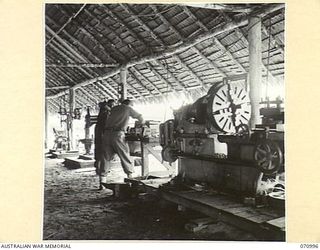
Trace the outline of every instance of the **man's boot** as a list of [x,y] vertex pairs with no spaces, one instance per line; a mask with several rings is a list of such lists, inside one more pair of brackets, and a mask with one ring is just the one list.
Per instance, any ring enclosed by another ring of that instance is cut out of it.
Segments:
[[104,185],[102,184],[107,184],[107,177],[105,176],[100,176],[99,178],[100,182],[99,189],[100,190],[106,189]]

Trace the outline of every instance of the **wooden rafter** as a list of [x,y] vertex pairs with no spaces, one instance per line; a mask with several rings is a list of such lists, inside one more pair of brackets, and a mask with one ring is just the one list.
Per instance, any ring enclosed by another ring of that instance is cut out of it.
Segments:
[[113,91],[113,89],[111,88],[106,87],[103,83],[103,82],[96,81],[98,82],[96,82],[97,86],[98,86],[107,94],[113,99],[117,99],[118,97]]
[[[69,54],[72,53],[76,58],[86,64],[87,60],[83,60],[83,57],[73,48],[69,45],[67,41],[61,38],[60,36],[56,35],[56,40],[60,43],[55,43],[65,47],[66,48],[65,52]],[[46,23],[46,30],[52,35],[56,34],[55,33]]]
[[95,83],[88,85],[86,89],[88,89],[86,90],[90,92],[89,93],[93,94],[93,95],[98,102],[100,102],[101,99],[105,99],[105,98],[110,95],[105,95],[104,96],[103,91],[99,90],[100,89],[96,87],[96,83]]
[[244,7],[234,4],[221,4],[205,3],[207,4],[199,3],[195,4],[189,3],[183,3],[185,4],[180,4],[183,5],[185,8],[185,5],[196,8],[202,8],[216,10],[234,12],[245,13],[249,13],[253,10],[249,7]]
[[100,64],[84,63],[70,63],[66,64],[46,64],[46,67],[51,68],[112,68],[117,67],[120,65],[118,64],[106,64],[98,63]]
[[[198,55],[208,64],[212,67],[220,74],[224,77],[227,75],[213,62],[206,57],[198,48],[194,47],[190,48]],[[170,27],[173,32],[181,39],[179,40],[183,40],[183,38],[179,31],[161,14],[158,15],[162,21],[163,22],[169,27]],[[152,6],[151,7],[156,13],[158,10],[156,7]],[[203,25],[206,29],[205,31],[210,31]],[[198,20],[194,20],[197,22],[198,24]],[[190,15],[190,13],[186,13],[189,15]]]
[[75,90],[77,96],[76,101],[77,104],[79,104],[79,107],[85,107],[86,105],[86,103],[89,103],[81,96],[79,96],[78,92],[77,94],[77,90]]
[[[70,45],[66,44],[68,43],[66,42],[58,36],[56,36],[59,41],[62,40],[62,43],[74,53],[74,56],[76,56],[81,60],[83,61],[87,61],[87,59],[85,58],[74,50],[75,49],[72,49]],[[80,70],[89,77],[92,78],[92,75],[87,72],[87,71],[81,68],[78,70]],[[90,69],[88,69],[94,73],[92,74],[96,74],[95,72]],[[50,29],[50,27],[47,28]],[[73,59],[72,61],[74,61]]]
[[[83,61],[87,61],[87,58],[85,58],[78,53],[74,50],[71,47],[72,46],[68,46],[68,45],[69,44],[65,43],[68,47],[69,49],[70,47],[73,52],[74,51],[77,57]],[[86,71],[81,68],[80,69],[81,71],[91,78],[92,78],[92,75],[87,73]],[[91,34],[90,34],[86,31],[83,28],[83,30],[87,35],[91,36]],[[88,70],[92,71],[93,75],[96,75],[97,76],[96,72],[95,72],[90,69]],[[109,93],[108,93],[109,95],[111,94]]]
[[53,100],[48,100],[49,102],[49,107],[51,105],[52,106],[56,109],[54,110],[59,110],[59,106],[56,104],[56,100],[52,99]]
[[[162,39],[157,35],[142,21],[138,15],[136,15],[130,7],[125,5],[126,4],[121,4],[122,8],[123,8],[130,14],[135,17],[135,21],[139,23],[139,25],[143,27],[161,46],[165,47],[165,45]],[[190,73],[194,78],[200,85],[200,86],[204,86],[204,84],[200,78],[195,74],[194,73],[190,67],[184,63],[182,59],[180,58],[178,54],[175,54],[174,56],[179,63],[188,70],[190,71]]]
[[[86,29],[83,27],[79,27],[79,31],[80,29],[83,34],[84,34],[94,41],[98,45],[100,50],[106,52],[106,48],[105,47],[102,43],[100,39],[97,38],[93,35]],[[106,37],[104,37],[104,40],[107,40],[109,47],[108,49],[118,56],[120,55],[119,51],[115,48],[114,44]],[[116,57],[110,53],[107,53],[109,57],[115,60],[119,63],[118,57]],[[119,58],[121,58],[120,56]]]
[[159,40],[159,37],[146,25],[145,24],[141,19],[131,8],[131,7],[125,4],[120,4],[120,5],[126,12],[130,14],[130,16],[134,18],[135,22],[139,23],[139,25],[145,29],[152,38],[161,45],[163,46],[163,42],[162,44]]
[[[106,80],[111,80],[109,81],[113,82],[113,84],[117,85],[115,86],[120,86],[120,83],[118,83],[111,77],[110,77]],[[134,98],[134,97],[131,93],[127,93],[131,96],[130,97]],[[129,89],[132,88],[130,85],[128,85]]]
[[169,81],[167,80],[160,74],[158,72],[149,61],[147,64],[147,65],[153,74],[166,86],[167,86],[167,90],[168,89],[172,92],[176,92],[176,91],[172,85],[167,83],[169,83]]
[[57,35],[69,24],[73,19],[77,17],[80,12],[85,8],[86,4],[83,4],[77,12],[67,20],[67,22],[63,25],[62,26],[55,34],[56,35],[53,35],[51,39],[48,39],[50,40],[46,43],[46,47],[49,43],[50,44],[51,41],[56,38]]
[[[135,74],[137,74],[152,86],[153,86],[156,91],[161,95],[162,95],[161,91],[159,91],[157,87],[152,83],[138,71],[136,70],[135,69],[133,65],[130,69],[134,71],[130,73],[137,75]],[[139,52],[138,52],[132,47],[130,47],[133,52],[138,56],[139,54]],[[119,36],[116,32],[112,31],[116,37],[117,36],[120,40],[122,38],[120,37]],[[134,79],[139,80],[139,77],[137,76],[135,76]],[[166,80],[165,83],[165,84],[169,84]],[[126,56],[122,54],[123,57],[126,58]],[[134,36],[136,36],[135,34]]]
[[87,85],[86,88],[82,88],[82,91],[86,94],[88,98],[92,100],[93,103],[97,104],[99,101],[99,99],[95,96],[94,92],[93,94],[90,93],[92,93],[89,87],[91,85]]
[[159,94],[162,96],[163,95],[161,91],[159,90],[155,84],[154,84],[141,73],[140,74],[139,70],[136,70],[135,67],[132,67],[128,70],[131,70],[131,72],[134,76],[135,74],[135,76],[138,81],[140,76],[145,82],[146,82],[153,87],[153,91],[154,90]]
[[271,39],[274,43],[276,48],[284,55],[284,50],[283,45],[280,39],[276,38],[278,37],[272,35],[263,23],[262,26],[262,30],[264,34],[268,37],[270,36]]
[[[186,88],[181,82],[172,72],[165,68],[163,64],[160,62],[158,61],[160,60],[155,60],[154,62],[164,70],[165,70],[166,73],[172,78],[173,78],[176,84],[183,89],[187,89]],[[151,63],[150,61],[149,64],[150,65],[156,70]]]
[[[76,57],[73,53],[67,50],[60,44],[55,41],[52,41],[49,45],[54,51],[62,56],[65,60],[74,62]],[[78,72],[82,72],[86,77],[92,77],[92,75],[88,74],[88,72],[82,68],[78,68],[76,69],[80,71]],[[54,68],[54,70],[60,71],[62,69],[58,68]],[[73,82],[76,80],[72,79],[72,83]],[[89,68],[88,70],[90,70]],[[67,72],[66,70],[65,72]]]
[[152,95],[151,89],[150,91],[135,74],[131,69],[132,68],[128,68],[128,73],[130,73],[130,74],[135,81],[136,82],[147,92]]
[[[58,73],[65,76],[64,77],[70,81],[71,82],[75,81],[74,80],[66,74],[68,73],[64,71],[62,71],[58,68],[54,69],[60,72]],[[97,98],[94,97],[95,94],[92,95],[90,94],[91,90],[89,89],[87,89],[87,93],[89,97],[97,102]],[[50,46],[54,43],[56,42],[54,40],[51,45],[50,43]],[[91,77],[91,75],[88,76]],[[85,71],[84,73],[86,73]]]
[[[234,30],[238,37],[243,41],[248,49],[249,43],[247,39],[240,28],[236,26]],[[272,79],[276,82],[278,82],[278,81],[269,70],[262,61],[262,67],[266,72],[270,72],[270,75]],[[225,17],[228,22],[232,23],[236,22],[230,16],[223,12],[220,13]]]
[[[153,53],[153,54],[132,59],[123,66],[130,67],[134,65],[141,64],[161,58],[170,56],[181,52],[186,50],[191,47],[203,41],[211,38],[216,36],[220,34],[248,24],[248,17],[244,16],[238,18],[232,22],[219,26],[213,29],[209,32],[207,32],[197,37],[198,38],[191,39],[180,45],[174,48],[170,48],[164,51],[157,53]],[[96,77],[89,80],[84,81],[75,85],[74,88],[78,88],[89,84],[98,80],[102,80],[118,74],[120,70],[120,67],[114,69],[107,73],[101,76]],[[278,10],[284,8],[284,4],[274,4],[276,5],[271,5],[267,8],[255,12],[254,15],[259,16],[264,16],[270,13]],[[55,95],[45,97],[47,98],[55,98],[65,94],[65,90]]]
[[[126,55],[125,55],[120,51],[116,52],[121,55],[122,58],[124,58],[124,60],[127,60]],[[85,12],[92,18],[97,19],[88,11]],[[113,32],[115,36],[116,35],[120,40],[121,38],[117,33],[112,30],[111,29],[112,34]],[[138,94],[141,98],[142,96],[139,91],[135,90],[137,89],[132,88],[137,94],[138,92]],[[132,47],[131,46],[131,50],[132,50],[138,55],[140,54]],[[135,96],[133,95],[130,96],[135,99]],[[111,43],[110,39],[109,42],[110,43]],[[107,37],[104,38],[108,39]]]
[[186,70],[187,68],[187,70],[200,86],[201,88],[201,86],[205,88],[206,88],[205,84],[202,81],[192,70],[191,68],[180,59],[180,57],[176,56],[175,58],[181,66],[185,68]]
[[66,80],[61,78],[61,75],[58,75],[56,72],[52,71],[47,71],[46,74],[46,78],[52,80],[50,81],[55,82],[56,85],[56,83],[60,84],[54,87],[60,86],[63,85],[61,86],[65,86],[66,82],[68,85],[68,81],[67,83]]
[[80,91],[82,97],[88,100],[88,103],[91,105],[89,106],[93,105],[96,105],[99,101],[93,97],[92,96],[92,95],[87,92],[84,88],[81,88]]
[[[62,32],[71,42],[75,47],[80,48],[87,52],[89,56],[93,57],[94,60],[99,63],[102,63],[101,59],[96,55],[94,54],[93,53],[90,49],[77,39],[68,32],[65,30],[62,31]],[[53,25],[57,26],[57,23],[52,19],[48,16],[46,16],[46,20],[47,18],[49,22],[55,24]],[[115,62],[113,63],[117,62],[112,58],[110,57],[111,60]],[[78,51],[80,51],[79,48]],[[88,59],[87,61],[89,61]]]
[[[156,86],[147,79],[141,74],[134,69],[134,66],[131,67],[131,69],[136,73],[134,74],[138,74],[139,73],[141,77],[145,79],[145,81],[149,82],[149,84],[153,86],[156,91],[162,95],[161,91],[158,90]],[[130,48],[138,57],[139,53],[134,47],[130,47]],[[111,31],[114,35],[120,39],[121,39],[117,33],[112,30]],[[124,55],[120,52],[125,59],[127,60],[126,56]],[[170,83],[164,80],[166,85]],[[134,78],[137,80],[140,78],[136,77]],[[137,37],[137,35],[135,34],[132,36]],[[142,40],[141,42],[139,38],[139,40],[142,44],[143,42]],[[92,16],[91,14],[91,18],[95,18]],[[131,30],[131,36],[133,32]],[[126,27],[127,29],[129,28],[127,27]]]
[[[213,37],[213,39],[215,43],[220,49],[224,51],[224,53],[240,68],[245,74],[247,71],[245,69],[237,60],[227,48],[215,37]],[[201,21],[199,21],[197,17],[185,6],[183,6],[183,8],[187,15],[193,19],[197,24],[200,28],[206,32],[210,31],[209,30]],[[224,76],[226,76],[225,74]]]
[[46,87],[46,90],[51,90],[62,89],[66,89],[71,87],[68,85],[64,85],[66,86],[55,86],[51,87],[53,86],[49,87]]
[[[108,5],[101,5],[106,13],[113,19],[122,26],[125,27],[127,32],[128,32],[138,41],[148,50],[150,50],[151,49],[147,46],[146,45],[143,39],[144,38],[140,36],[134,32],[132,30],[128,25],[119,18],[116,15],[116,14],[111,11],[110,10],[107,6]],[[151,51],[148,52],[151,53]]]
[[[101,99],[106,99],[110,98],[110,94],[104,92],[106,91],[99,86],[99,88],[97,83],[95,83],[88,86],[92,87],[90,88],[94,90],[93,93],[94,91],[95,95],[99,96],[99,101],[101,101]],[[96,94],[97,93],[99,94]]]
[[[138,34],[137,34],[131,30],[129,26],[116,17],[112,13],[108,12],[108,13],[112,15],[113,18],[118,21],[128,30],[130,34],[134,37],[141,43],[145,46],[143,47],[148,47],[144,42],[144,41],[139,38]],[[163,77],[162,80],[163,81],[164,81],[166,85],[171,85],[170,82],[166,81]],[[139,51],[138,53],[133,47],[130,49],[134,51],[136,55],[139,55]],[[126,9],[126,11],[130,11],[125,5],[121,5],[122,7]],[[148,65],[150,66],[152,71],[156,71],[154,70],[152,65]],[[181,82],[177,81],[177,84],[180,84],[181,87],[184,87],[179,83]],[[118,36],[119,37],[117,33],[114,32],[116,36]],[[156,59],[155,61],[157,61]]]

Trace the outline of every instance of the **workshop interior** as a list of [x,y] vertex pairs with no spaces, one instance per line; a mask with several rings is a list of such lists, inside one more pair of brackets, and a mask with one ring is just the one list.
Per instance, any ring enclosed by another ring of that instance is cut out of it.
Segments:
[[[281,3],[239,4],[202,3],[196,4],[133,4],[125,3],[103,4],[60,4],[46,3],[45,8],[45,138],[44,217],[43,240],[50,240],[155,240],[168,240],[285,241],[286,234],[285,157],[285,71],[284,67],[285,41],[285,5]],[[133,109],[144,117],[144,124],[131,118],[124,132],[134,170],[133,176],[129,177],[124,174],[119,156],[112,158],[110,177],[102,190],[98,190],[99,178],[96,173],[95,144],[95,127],[98,120],[99,104],[113,99],[117,107],[123,100],[130,99]],[[145,212],[145,222],[133,227],[136,212],[127,212],[142,207]],[[118,218],[128,218],[123,221]]]

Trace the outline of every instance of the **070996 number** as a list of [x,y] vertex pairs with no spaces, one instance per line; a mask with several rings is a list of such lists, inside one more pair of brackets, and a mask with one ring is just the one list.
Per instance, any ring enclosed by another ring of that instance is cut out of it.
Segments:
[[318,248],[318,244],[300,244],[300,248]]

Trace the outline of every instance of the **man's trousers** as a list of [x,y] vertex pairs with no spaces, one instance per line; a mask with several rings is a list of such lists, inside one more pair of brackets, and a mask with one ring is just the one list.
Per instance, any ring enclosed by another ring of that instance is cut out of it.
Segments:
[[104,132],[103,139],[103,148],[102,146],[103,154],[103,159],[101,162],[101,167],[100,176],[106,176],[109,171],[110,171],[111,165],[111,161],[116,153],[119,157],[121,162],[122,167],[124,171],[127,175],[133,173],[133,169],[132,162],[130,156],[129,147],[125,139],[125,133],[122,131],[108,131],[108,130]]

